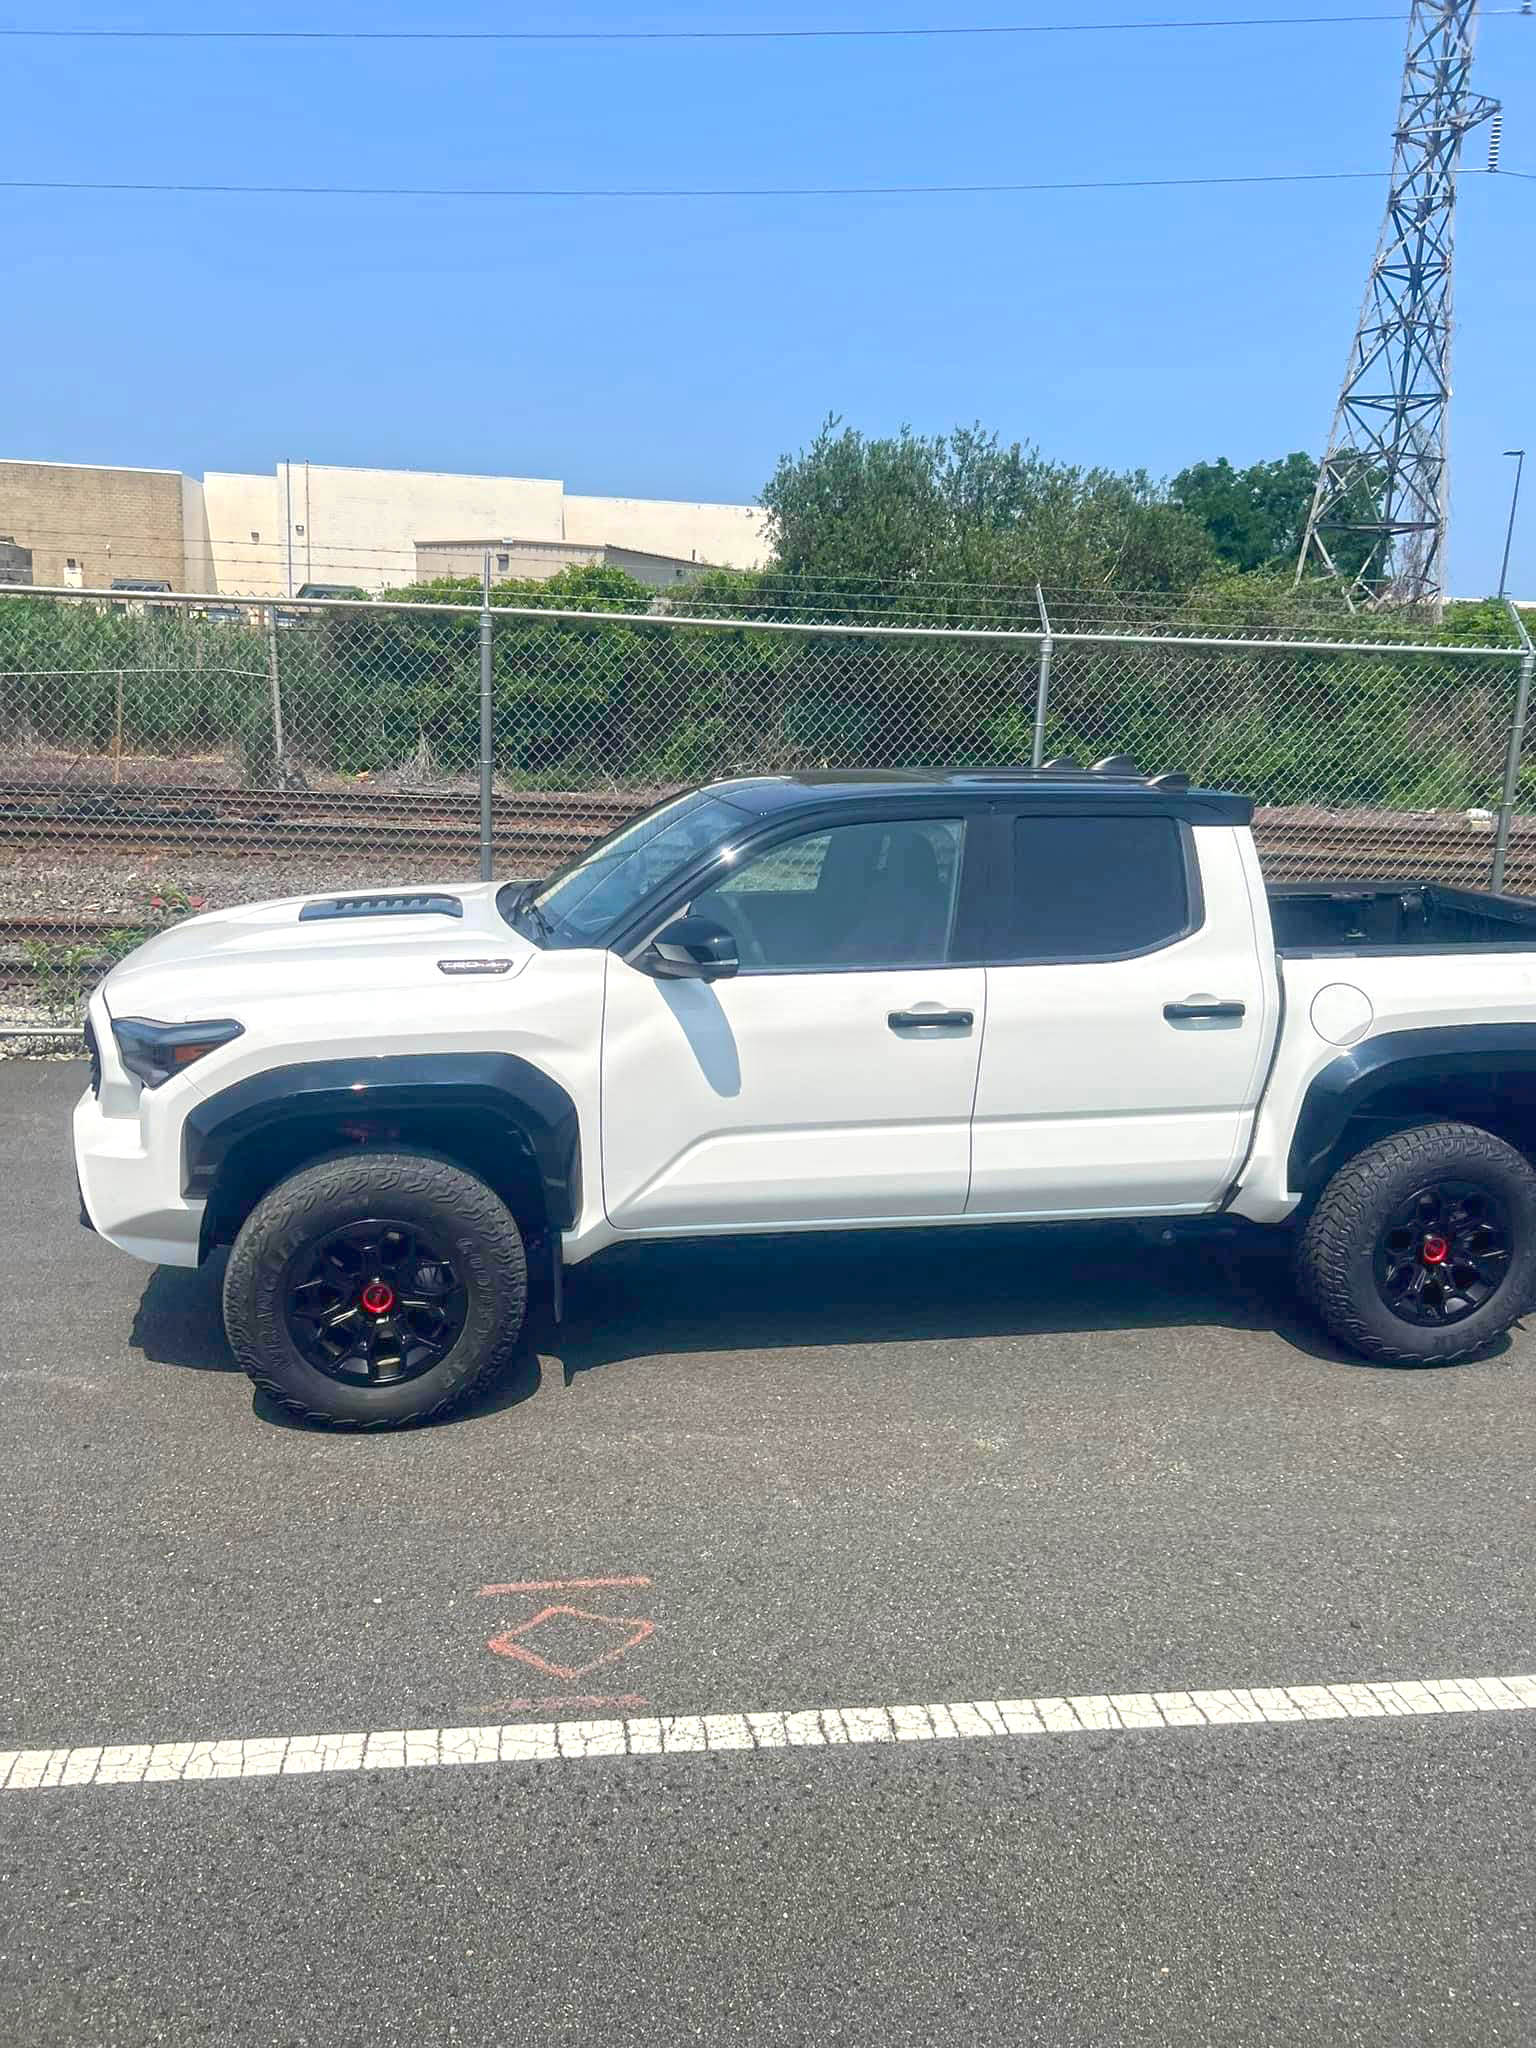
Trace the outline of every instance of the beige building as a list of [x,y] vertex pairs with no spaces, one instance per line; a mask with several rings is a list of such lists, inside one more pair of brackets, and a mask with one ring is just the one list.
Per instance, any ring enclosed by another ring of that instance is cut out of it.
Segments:
[[293,596],[307,583],[344,584],[375,592],[416,580],[418,547],[462,535],[513,536],[551,566],[517,573],[552,573],[569,560],[648,558],[654,563],[752,568],[768,558],[765,514],[756,506],[567,495],[560,480],[358,468],[284,461],[267,475],[210,472],[201,480],[171,472],[0,460],[0,541],[31,552],[34,585],[104,588],[121,579],[164,581],[175,589],[239,596]]
[[481,578],[488,559],[493,581],[544,581],[566,568],[596,566],[615,568],[657,589],[677,588],[700,575],[707,566],[696,561],[611,545],[585,545],[573,541],[503,539],[418,541],[415,552],[417,581],[428,581],[438,578]]
[[33,585],[104,589],[116,580],[163,582],[173,589],[207,589],[208,560],[201,485],[177,472],[41,462],[0,461],[0,546],[30,552]]

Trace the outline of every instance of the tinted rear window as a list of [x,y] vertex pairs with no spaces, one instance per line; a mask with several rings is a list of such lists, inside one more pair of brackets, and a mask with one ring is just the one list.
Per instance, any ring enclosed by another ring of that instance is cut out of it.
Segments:
[[1092,959],[1144,951],[1181,937],[1191,926],[1191,903],[1183,836],[1177,821],[1159,816],[1023,816],[1014,822],[1014,896],[1000,957],[1012,961]]

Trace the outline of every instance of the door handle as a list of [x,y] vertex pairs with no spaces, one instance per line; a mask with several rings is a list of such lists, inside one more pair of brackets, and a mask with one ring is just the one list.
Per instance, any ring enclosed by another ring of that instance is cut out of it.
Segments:
[[888,1013],[888,1026],[894,1032],[912,1031],[932,1029],[951,1031],[971,1029],[974,1025],[974,1012],[970,1010],[919,1010]]
[[1163,1016],[1171,1023],[1228,1018],[1240,1019],[1246,1015],[1246,1004],[1237,1000],[1224,1000],[1203,996],[1193,996],[1181,1002],[1171,1002],[1164,1005]]

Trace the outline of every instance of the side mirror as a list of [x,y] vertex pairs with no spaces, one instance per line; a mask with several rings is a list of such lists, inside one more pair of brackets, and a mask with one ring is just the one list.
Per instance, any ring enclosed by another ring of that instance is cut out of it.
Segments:
[[736,938],[726,928],[703,916],[682,916],[664,928],[634,963],[643,971],[658,979],[686,979],[713,981],[737,975],[740,963]]

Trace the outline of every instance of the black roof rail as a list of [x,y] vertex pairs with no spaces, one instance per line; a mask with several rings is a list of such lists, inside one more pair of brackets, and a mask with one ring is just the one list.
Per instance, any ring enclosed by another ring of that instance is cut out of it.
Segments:
[[1087,769],[1073,756],[1052,757],[1037,768],[1026,770],[977,771],[981,774],[1086,777],[1134,782],[1169,794],[1183,793],[1192,786],[1192,777],[1181,771],[1167,771],[1149,776],[1142,773],[1129,755],[1121,753],[1103,757]]

